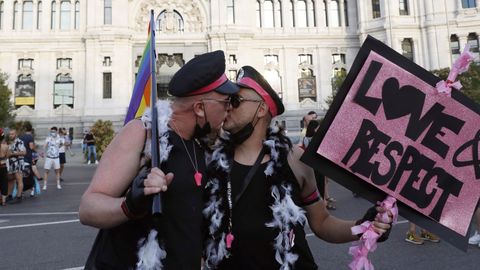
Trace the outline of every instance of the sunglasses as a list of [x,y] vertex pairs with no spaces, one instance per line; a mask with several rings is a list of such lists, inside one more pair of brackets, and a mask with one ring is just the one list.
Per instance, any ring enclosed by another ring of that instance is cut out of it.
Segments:
[[247,102],[258,102],[263,103],[263,100],[253,99],[248,99],[243,97],[239,95],[230,95],[229,100],[230,104],[232,107],[233,108],[238,108],[241,104],[241,103],[246,101]]
[[226,111],[230,105],[230,102],[231,104],[230,98],[224,99],[218,99],[208,98],[205,98],[201,99],[202,102],[207,101],[215,101],[213,102],[223,103],[223,104]]

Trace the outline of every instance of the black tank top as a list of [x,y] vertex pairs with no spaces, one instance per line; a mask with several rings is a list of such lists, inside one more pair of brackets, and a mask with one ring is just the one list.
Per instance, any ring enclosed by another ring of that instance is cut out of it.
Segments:
[[[167,191],[162,195],[163,211],[159,226],[159,236],[168,255],[162,262],[165,269],[183,269],[187,270],[200,269],[201,265],[202,246],[203,204],[202,200],[205,181],[205,173],[202,181],[202,186],[198,187],[193,178],[195,171],[183,144],[179,136],[170,131],[169,141],[173,146],[167,162],[162,164],[162,168],[165,173],[174,172],[174,178]],[[132,220],[109,230],[104,230],[108,237],[104,237],[105,247],[103,252],[97,256],[96,265],[98,269],[134,269],[138,259],[136,255],[138,249],[137,244],[140,239],[146,237],[152,227],[151,216],[136,220]],[[193,160],[193,147],[195,147],[199,172],[204,173],[206,167],[205,163],[204,150],[200,148],[198,144],[186,140],[185,144]]]
[[[273,203],[273,199],[271,195],[271,184],[268,183],[264,173],[267,163],[260,165],[242,196],[233,207],[232,226],[232,231],[235,238],[232,244],[231,256],[222,262],[219,269],[279,269],[280,265],[275,261],[275,252],[273,244],[275,238],[278,234],[278,230],[266,227],[265,223],[270,222],[273,217],[270,207]],[[295,243],[293,247],[293,252],[299,256],[293,269],[317,269],[317,267],[307,243],[304,230],[302,226],[298,225],[294,228],[295,236]],[[238,193],[242,183],[252,166],[247,166],[234,162],[231,172],[232,192],[233,199]],[[283,166],[287,171],[288,175],[294,179],[293,171],[287,166]],[[294,194],[298,194],[298,183],[294,188]]]

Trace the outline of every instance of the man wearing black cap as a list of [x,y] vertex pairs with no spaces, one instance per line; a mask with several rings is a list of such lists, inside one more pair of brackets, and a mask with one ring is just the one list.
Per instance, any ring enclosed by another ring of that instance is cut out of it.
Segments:
[[[152,195],[162,191],[163,212],[158,225],[159,232],[158,242],[167,255],[161,262],[163,269],[200,269],[202,248],[202,225],[203,193],[205,182],[205,150],[200,143],[208,134],[218,132],[226,115],[229,104],[228,95],[238,92],[238,86],[229,81],[225,75],[225,57],[223,51],[216,51],[198,56],[187,63],[174,75],[169,85],[169,93],[175,97],[169,106],[164,100],[157,103],[159,122],[159,133],[163,129],[167,130],[160,139],[160,153],[161,169],[153,168],[146,172],[140,169],[145,165],[144,155],[149,153],[144,147],[147,139],[145,126],[148,126],[151,120],[134,120],[129,122],[114,139],[105,152],[89,187],[82,198],[79,212],[81,223],[109,230],[101,230],[107,236],[99,236],[96,241],[102,247],[93,249],[88,261],[85,269],[134,269],[139,258],[137,256],[139,240],[146,237],[153,226],[151,217]],[[93,250],[100,250],[96,255]]]
[[[250,66],[245,66],[239,72],[237,83],[240,87],[239,93],[231,98],[231,108],[222,127],[231,134],[220,137],[207,171],[208,177],[207,190],[208,200],[204,213],[209,222],[208,226],[209,236],[206,244],[205,255],[207,264],[213,269],[317,269],[306,240],[303,224],[308,219],[311,230],[320,238],[329,242],[342,243],[359,239],[351,234],[351,228],[357,222],[338,219],[328,214],[323,201],[319,197],[313,170],[300,161],[300,157],[303,152],[298,146],[294,146],[278,127],[269,128],[272,118],[284,112],[284,107],[279,97],[260,73]],[[375,230],[379,233],[384,233],[390,228],[389,224],[375,221]],[[361,221],[373,218],[380,209],[373,208]]]

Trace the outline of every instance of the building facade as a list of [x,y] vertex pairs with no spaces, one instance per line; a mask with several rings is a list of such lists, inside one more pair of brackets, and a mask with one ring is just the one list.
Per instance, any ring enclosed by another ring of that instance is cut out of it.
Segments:
[[334,76],[348,71],[366,35],[372,35],[428,70],[449,67],[466,43],[470,43],[471,51],[478,55],[480,24],[480,0],[270,0],[0,0],[0,70],[9,74],[8,86],[15,92],[12,98],[16,107],[17,119],[28,119],[34,124],[38,134],[45,133],[51,125],[73,127],[76,136],[98,119],[112,120],[117,128],[123,124],[133,87],[136,73],[147,37],[149,10],[153,9],[156,17],[157,86],[160,96],[165,96],[169,80],[182,65],[196,55],[219,49],[226,52],[227,76],[233,80],[239,67],[249,64],[263,73],[283,99],[287,111],[281,119],[291,131],[299,130],[301,117],[309,110],[322,112],[329,106],[324,102],[332,93],[332,80]]

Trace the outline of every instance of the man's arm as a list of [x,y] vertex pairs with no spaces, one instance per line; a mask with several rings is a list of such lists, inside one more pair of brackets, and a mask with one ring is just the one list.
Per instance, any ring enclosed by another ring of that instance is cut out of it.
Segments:
[[100,228],[109,228],[125,222],[127,218],[123,212],[121,206],[124,199],[122,195],[129,186],[132,180],[139,170],[140,164],[140,159],[144,144],[146,131],[141,121],[135,120],[129,122],[112,141],[102,155],[102,161],[97,168],[90,185],[82,197],[79,209],[80,220],[82,224],[88,225]]
[[[343,220],[330,215],[323,200],[319,200],[319,201],[305,207],[310,227],[316,236],[328,242],[335,243],[343,243],[358,240],[358,236],[352,235],[351,227],[355,226],[355,220]],[[313,169],[299,160],[304,151],[297,146],[295,146],[288,158],[289,164],[299,183],[301,191],[301,197],[305,198],[317,190],[315,175]],[[374,223],[377,233],[383,233],[391,226],[388,224],[376,222]]]

